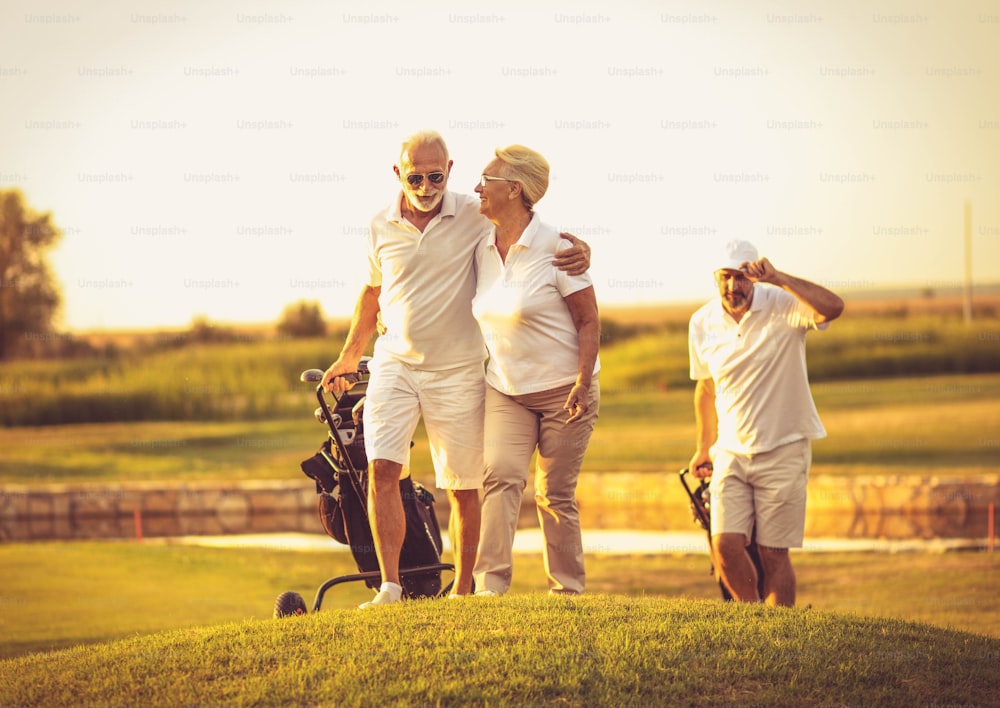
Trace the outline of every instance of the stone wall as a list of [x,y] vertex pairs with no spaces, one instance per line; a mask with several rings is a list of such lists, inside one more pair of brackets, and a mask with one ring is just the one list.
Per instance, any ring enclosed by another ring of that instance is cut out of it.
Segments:
[[297,481],[249,481],[237,483],[128,483],[105,485],[50,485],[43,487],[8,485],[0,487],[0,540],[60,539],[232,534],[286,531],[323,531],[316,515],[317,498],[312,485]]
[[[806,534],[813,537],[906,539],[915,538],[980,538],[986,536],[990,504],[1000,508],[1000,475],[964,478],[925,477],[915,475],[874,477],[812,477],[808,486]],[[686,494],[677,475],[638,474],[583,474],[578,485],[578,497],[583,525],[590,528],[628,528],[674,530],[689,530],[694,522]],[[696,481],[688,479],[693,489]]]
[[[317,497],[308,480],[273,481],[162,483],[130,483],[99,485],[0,486],[0,541],[24,540],[232,534],[292,531],[323,532],[316,513]],[[898,476],[852,478],[842,477],[814,477],[809,484],[807,535],[814,537],[907,539],[920,538],[986,538],[989,505],[1000,506],[1000,474],[973,478]],[[686,496],[677,475],[584,473],[577,488],[583,527],[612,529],[691,530],[694,524]],[[447,528],[448,505],[445,493],[436,491],[436,509],[443,530]],[[530,487],[522,508],[522,525],[536,526]]]

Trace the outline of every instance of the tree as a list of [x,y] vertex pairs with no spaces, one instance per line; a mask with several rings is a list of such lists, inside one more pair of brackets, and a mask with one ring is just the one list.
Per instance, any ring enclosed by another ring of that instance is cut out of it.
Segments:
[[52,222],[50,213],[39,214],[28,207],[21,192],[16,189],[6,190],[0,189],[0,360],[5,360],[31,347],[25,346],[30,340],[41,341],[49,339],[54,334],[54,324],[62,299],[46,258],[46,251],[57,243],[63,234]]
[[286,307],[277,328],[279,333],[290,338],[302,338],[323,336],[326,332],[326,325],[319,302],[310,302],[302,301]]
[[211,322],[207,316],[203,315],[198,315],[192,321],[188,334],[191,342],[198,343],[217,343],[233,341],[235,338],[235,334],[231,328],[217,325]]

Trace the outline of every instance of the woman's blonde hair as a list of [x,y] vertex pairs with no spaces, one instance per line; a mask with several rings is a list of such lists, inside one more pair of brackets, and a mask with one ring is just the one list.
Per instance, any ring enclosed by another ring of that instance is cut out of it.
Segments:
[[522,145],[511,145],[505,148],[497,148],[495,152],[496,157],[505,165],[503,177],[518,182],[522,185],[522,201],[528,210],[532,211],[535,204],[545,195],[549,182],[549,162],[539,153]]

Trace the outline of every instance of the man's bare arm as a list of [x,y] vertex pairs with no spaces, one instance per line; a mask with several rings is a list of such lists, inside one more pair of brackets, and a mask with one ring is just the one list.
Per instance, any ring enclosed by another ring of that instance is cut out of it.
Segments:
[[714,379],[709,378],[697,380],[694,396],[694,408],[696,424],[696,439],[697,449],[689,464],[690,471],[696,477],[710,477],[712,472],[710,450],[717,438],[718,432],[718,423],[715,402],[716,395]]
[[793,295],[799,300],[813,310],[817,324],[832,321],[842,314],[845,302],[836,294],[824,287],[814,283],[778,270],[773,266],[766,257],[757,261],[745,263],[744,271],[751,280],[769,283],[780,287]]
[[343,378],[344,374],[355,373],[369,341],[376,331],[378,314],[380,309],[378,300],[381,288],[366,285],[359,296],[345,343],[339,357],[325,372],[322,383],[326,390],[332,393],[339,393],[351,387]]

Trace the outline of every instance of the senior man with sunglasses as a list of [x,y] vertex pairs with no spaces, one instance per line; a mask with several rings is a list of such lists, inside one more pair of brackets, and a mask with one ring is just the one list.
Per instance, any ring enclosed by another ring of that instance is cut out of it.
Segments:
[[[797,586],[788,551],[802,546],[805,521],[806,485],[811,458],[811,440],[826,436],[809,390],[805,354],[805,337],[810,330],[824,329],[844,311],[843,299],[824,287],[775,269],[767,258],[758,258],[756,247],[745,241],[730,241],[715,276],[721,300],[710,301],[693,314],[689,326],[690,377],[696,381],[694,401],[698,446],[689,466],[696,477],[710,477],[712,554],[717,573],[734,598],[741,601],[761,601],[774,605],[794,606]],[[746,550],[754,527],[763,574],[764,598],[759,597],[757,571]]]
[[[479,212],[480,199],[446,190],[452,162],[442,136],[427,130],[404,140],[398,163],[392,167],[401,184],[401,193],[372,220],[368,241],[369,279],[359,298],[341,355],[325,372],[323,384],[328,391],[339,393],[352,385],[344,376],[356,371],[366,345],[378,329],[365,408],[365,444],[369,467],[369,514],[383,581],[375,598],[361,608],[400,601],[399,555],[405,532],[405,520],[398,482],[409,465],[410,441],[422,415],[435,470],[436,486],[447,491],[451,509],[449,531],[455,558],[456,577],[452,595],[469,595],[480,532],[480,494],[484,473],[483,448],[486,349],[470,305],[476,290],[474,252],[492,225]],[[561,252],[554,263],[571,274],[580,274],[589,268],[589,247],[567,234],[575,247]]]

